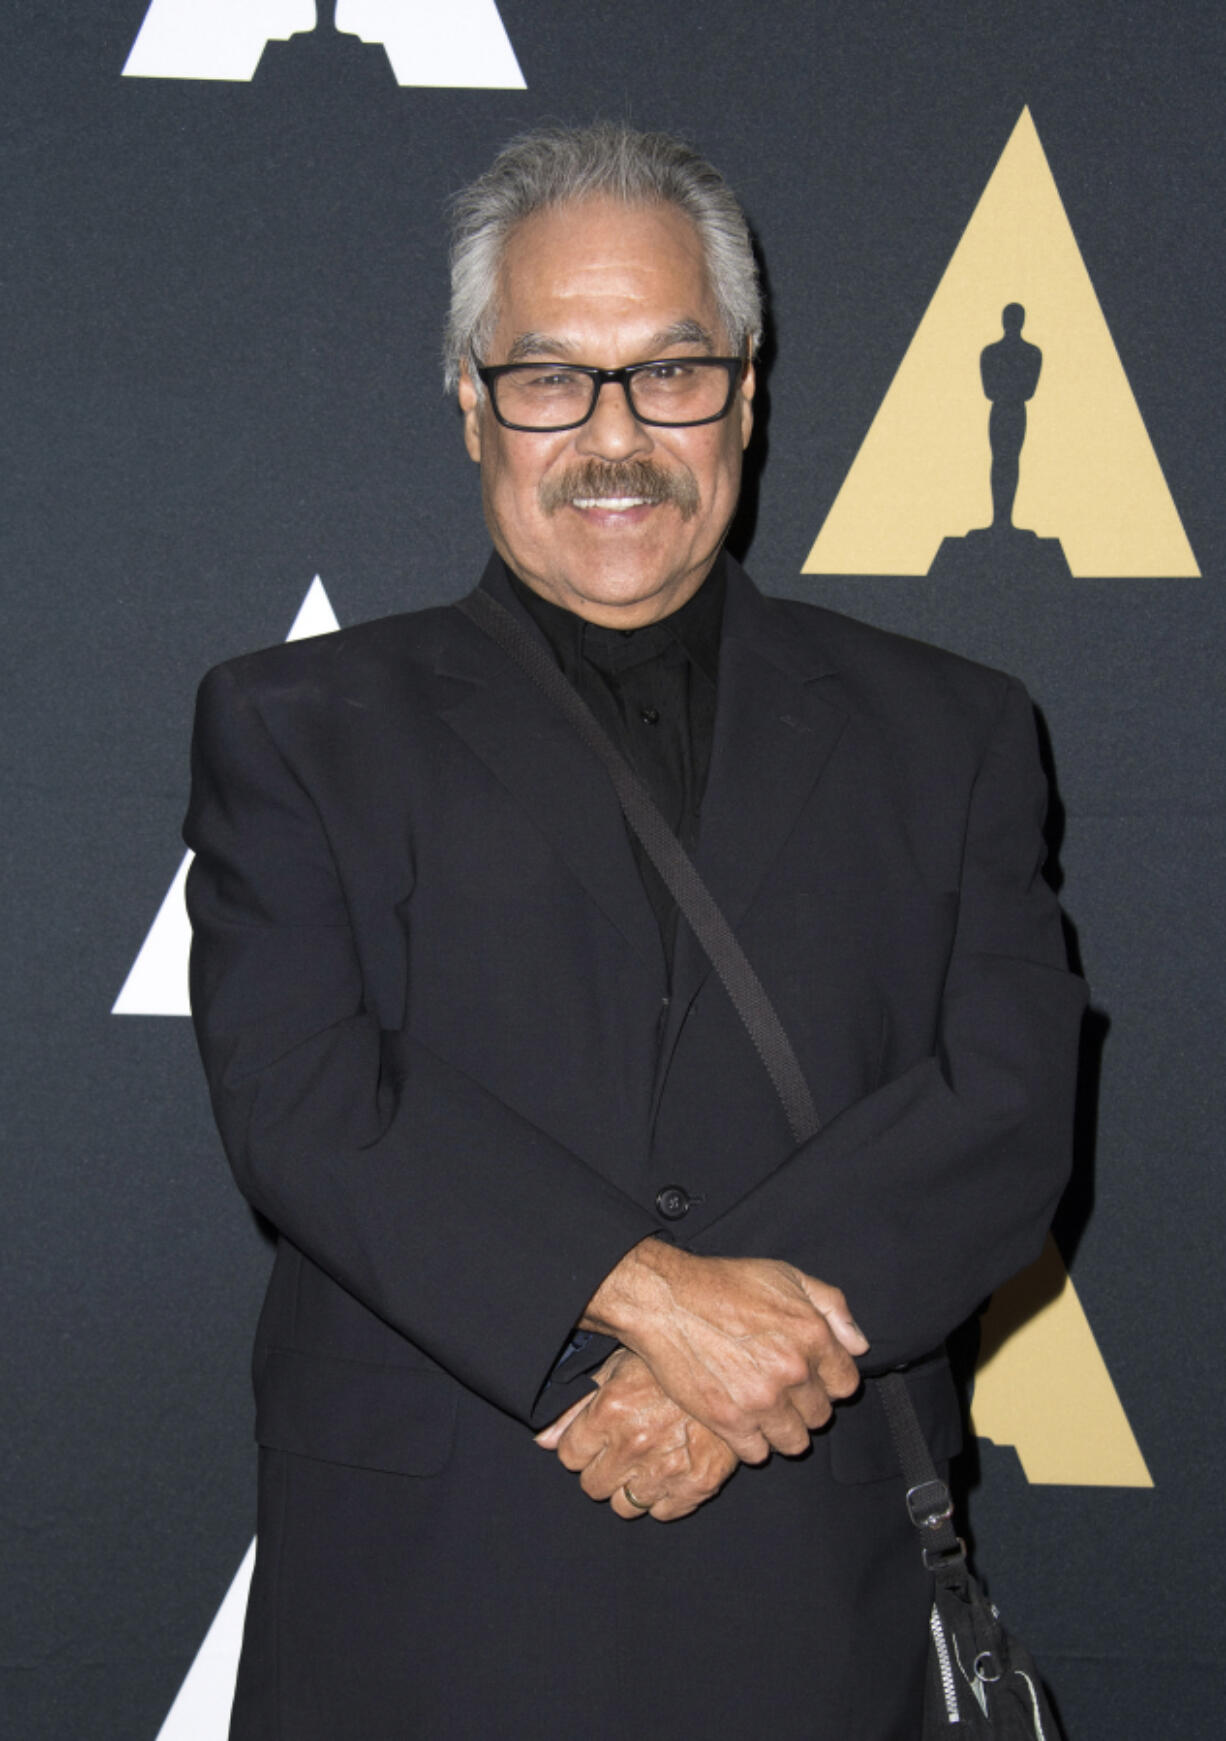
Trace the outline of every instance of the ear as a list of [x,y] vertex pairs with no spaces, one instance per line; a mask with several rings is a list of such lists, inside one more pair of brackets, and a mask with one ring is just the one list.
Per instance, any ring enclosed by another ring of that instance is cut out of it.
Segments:
[[461,363],[457,393],[459,406],[463,416],[465,446],[470,457],[479,464],[481,460],[481,404],[476,385],[471,377],[468,361]]
[[753,417],[752,402],[756,388],[756,379],[754,365],[752,359],[747,362],[740,386],[739,410],[742,445],[743,450],[748,446],[753,427]]

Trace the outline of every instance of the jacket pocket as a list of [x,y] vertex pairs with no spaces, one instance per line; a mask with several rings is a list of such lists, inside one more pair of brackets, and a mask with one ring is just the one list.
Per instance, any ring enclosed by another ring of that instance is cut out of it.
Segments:
[[[853,1484],[901,1477],[901,1467],[875,1381],[869,1377],[853,1400],[837,1405],[829,1437],[831,1475],[838,1482]],[[962,1446],[961,1410],[948,1359],[943,1354],[909,1369],[903,1375],[933,1460],[938,1463],[955,1456]]]
[[439,1473],[450,1459],[455,1435],[457,1385],[446,1373],[396,1366],[367,1364],[272,1345],[256,1356],[256,1439],[261,1445],[339,1464],[408,1475],[427,1476]]

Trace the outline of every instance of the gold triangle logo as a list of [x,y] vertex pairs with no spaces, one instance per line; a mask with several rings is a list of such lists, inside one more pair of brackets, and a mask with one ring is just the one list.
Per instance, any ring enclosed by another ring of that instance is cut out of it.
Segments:
[[1151,1477],[1090,1326],[1055,1242],[1049,1238],[1039,1261],[998,1291],[984,1317],[971,1423],[977,1435],[1015,1448],[1030,1483],[1084,1486],[1153,1487]]
[[1000,437],[989,429],[988,379],[979,362],[985,347],[1001,340],[1003,318],[1012,304],[1023,312],[1026,349],[1042,353],[1038,381],[1025,408],[1012,526],[1061,543],[1068,570],[1076,577],[1197,577],[1200,572],[1151,444],[1028,109],[1017,123],[804,565],[805,573],[908,575],[928,574],[944,539],[959,539],[993,521],[994,500],[988,471]]

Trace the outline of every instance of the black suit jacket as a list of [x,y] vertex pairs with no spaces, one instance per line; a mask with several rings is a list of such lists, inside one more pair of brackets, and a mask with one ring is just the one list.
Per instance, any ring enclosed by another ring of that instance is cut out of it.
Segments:
[[[779,1706],[782,1734],[817,1697],[836,1710],[875,1599],[904,1603],[911,1664],[922,1645],[922,1579],[895,1598],[861,1588],[873,1556],[913,1557],[890,1476],[894,1461],[873,1396],[847,1407],[802,1463],[744,1472],[695,1520],[632,1532],[592,1505],[516,1423],[543,1422],[572,1400],[558,1356],[594,1287],[634,1242],[661,1229],[699,1252],[782,1256],[844,1289],[882,1367],[923,1357],[1000,1282],[1035,1256],[1067,1172],[1076,1036],[1085,991],[1065,967],[1058,908],[1042,877],[1044,793],[1026,695],[1007,677],[803,604],[764,599],[730,562],[715,737],[696,861],[776,1003],[809,1079],[824,1129],[796,1151],[760,1062],[700,949],[682,926],[670,1001],[658,932],[607,776],[520,671],[454,610],[424,611],[265,651],[211,671],[199,695],[190,815],[193,1008],[219,1125],[240,1186],[281,1237],[256,1349],[257,1432],[264,1447],[261,1544],[238,1706],[262,1734],[272,1657],[282,1661],[279,1698],[323,1657],[364,1660],[337,1710],[370,1695],[361,1736],[536,1733],[508,1690],[542,1651],[528,1602],[508,1635],[500,1599],[543,1563],[563,1582],[602,1574],[586,1595],[618,1637],[651,1619],[698,1650],[727,1623],[706,1615],[709,1588],[733,1585],[776,1640],[779,1606],[737,1566],[748,1542],[824,1592],[840,1622],[839,1666],[806,1667]],[[440,1600],[448,1625],[373,1693],[388,1646],[339,1642],[372,1579],[415,1637]],[[443,1729],[430,1664],[460,1648],[473,1603],[503,1617],[481,1630],[498,1702],[460,1715],[452,1678]],[[585,1649],[585,1680],[547,1660],[609,1736],[628,1732],[613,1669]],[[430,1552],[391,1551],[406,1476],[433,1484]],[[952,1396],[939,1362],[914,1379],[938,1453],[956,1442]],[[830,1478],[859,1487],[867,1511],[837,1569],[827,1565],[835,1515]],[[746,1682],[724,1643],[701,1679],[722,1688],[708,1715],[725,1725]],[[704,1733],[699,1706],[668,1707],[676,1677],[655,1691],[661,1734]],[[693,1205],[682,1222],[661,1221],[654,1200],[664,1185],[682,1185]],[[469,1536],[463,1505],[493,1480],[499,1500],[481,1502],[490,1536]],[[341,1538],[381,1524],[347,1572]],[[841,1738],[892,1734],[884,1707],[874,1726],[831,1728]],[[277,1708],[290,1736],[332,1732]],[[486,1578],[480,1562],[496,1536],[500,1570]],[[520,609],[493,567],[485,583]]]

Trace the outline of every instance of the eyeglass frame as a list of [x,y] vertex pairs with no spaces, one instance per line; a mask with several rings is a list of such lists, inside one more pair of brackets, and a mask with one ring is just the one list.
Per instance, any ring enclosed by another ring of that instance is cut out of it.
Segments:
[[[603,385],[616,382],[622,387],[630,413],[636,421],[647,426],[670,428],[693,428],[723,420],[729,414],[748,365],[747,357],[680,357],[651,359],[614,369],[560,362],[552,366],[586,376],[593,382],[591,403],[584,417],[573,422],[546,426],[527,425],[511,422],[498,409],[495,381],[512,372],[533,367],[550,367],[548,362],[534,363],[530,360],[498,365],[482,365],[474,355],[472,359],[475,372],[489,393],[491,410],[499,424],[514,431],[538,434],[555,434],[583,427],[595,414]],[[719,413],[698,419],[675,422],[641,416],[635,407],[630,388],[631,377],[645,370],[672,362],[722,366],[728,373],[728,394]]]

